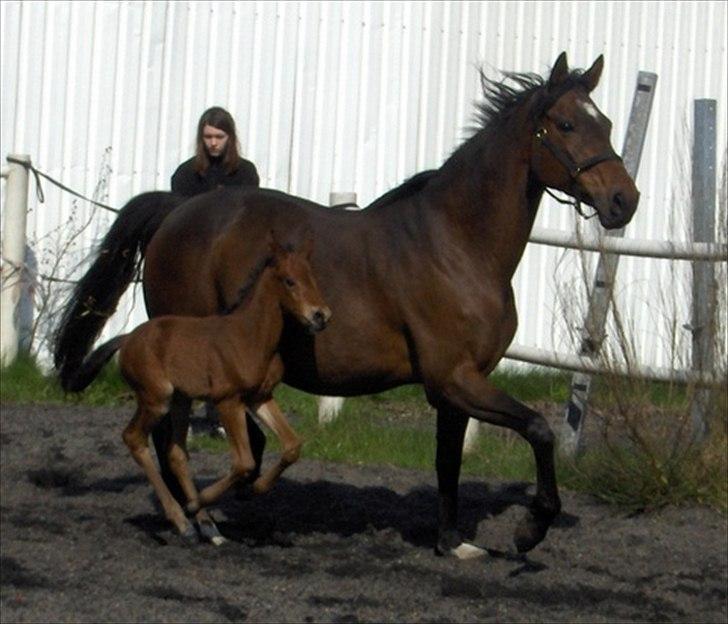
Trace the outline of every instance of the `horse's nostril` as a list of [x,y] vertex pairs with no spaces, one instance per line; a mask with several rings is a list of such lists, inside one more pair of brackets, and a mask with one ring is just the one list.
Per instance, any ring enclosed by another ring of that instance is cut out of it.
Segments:
[[619,209],[619,210],[623,210],[625,205],[625,201],[623,196],[621,192],[616,192],[613,196],[612,200],[613,202],[613,206]]
[[314,322],[318,327],[323,326],[326,322],[326,318],[323,312],[319,310],[318,310],[314,313],[313,318]]

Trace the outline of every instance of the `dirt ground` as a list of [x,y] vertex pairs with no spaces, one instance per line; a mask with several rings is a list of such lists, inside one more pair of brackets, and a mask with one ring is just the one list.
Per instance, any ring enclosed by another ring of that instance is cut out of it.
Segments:
[[[706,508],[672,509],[629,516],[580,494],[562,491],[564,512],[543,543],[525,557],[515,555],[510,536],[532,489],[531,484],[486,482],[464,477],[461,484],[461,526],[467,538],[489,550],[487,558],[465,562],[433,555],[436,526],[436,474],[388,467],[347,466],[302,459],[267,496],[246,500],[228,497],[212,512],[228,542],[219,548],[210,545],[184,546],[158,512],[149,486],[121,443],[120,432],[130,416],[128,409],[2,405],[1,412],[0,517],[1,563],[0,609],[2,622],[116,622],[147,621],[202,622],[236,621],[355,622],[654,621],[727,622],[728,543],[725,517]],[[227,457],[197,452],[190,457],[200,483],[207,483],[227,469]]]

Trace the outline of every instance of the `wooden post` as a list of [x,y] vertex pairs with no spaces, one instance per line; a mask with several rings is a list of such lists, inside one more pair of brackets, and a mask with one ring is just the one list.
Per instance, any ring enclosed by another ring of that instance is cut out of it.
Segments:
[[[582,356],[595,357],[599,351],[605,335],[604,330],[618,264],[619,256],[615,254],[600,253],[579,352]],[[636,180],[657,81],[657,74],[639,71],[622,156],[625,168],[632,178]],[[580,450],[580,437],[587,411],[591,382],[591,375],[577,372],[572,378],[570,399],[567,404],[559,441],[559,446],[562,453],[569,456],[575,456]],[[622,237],[624,233],[624,228],[606,232],[610,236]]]
[[[10,364],[17,358],[19,343],[19,325],[18,310],[24,282],[28,186],[28,168],[20,164],[11,163],[8,170],[6,186],[5,217],[3,237],[2,278],[0,297],[0,362],[4,367]],[[11,158],[30,163],[30,156],[25,154],[10,154]]]
[[[692,204],[693,238],[694,242],[715,242],[716,178],[716,100],[701,99],[694,102],[694,124],[692,158]],[[713,339],[716,329],[717,297],[713,262],[693,261],[692,266],[693,279],[692,286],[692,316],[690,329],[692,333],[692,366],[695,371],[710,372],[714,363],[714,350]],[[703,441],[709,432],[708,417],[710,390],[705,388],[696,389],[691,407],[692,431],[695,441]]]

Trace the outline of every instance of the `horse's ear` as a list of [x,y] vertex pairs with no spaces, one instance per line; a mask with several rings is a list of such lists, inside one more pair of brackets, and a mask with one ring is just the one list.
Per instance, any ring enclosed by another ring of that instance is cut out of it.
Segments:
[[549,90],[558,86],[566,80],[569,74],[569,71],[566,52],[564,51],[558,57],[549,77],[548,86]]
[[582,84],[586,87],[588,92],[591,92],[597,85],[600,79],[604,64],[604,59],[603,55],[600,55],[589,69],[582,75],[581,80]]

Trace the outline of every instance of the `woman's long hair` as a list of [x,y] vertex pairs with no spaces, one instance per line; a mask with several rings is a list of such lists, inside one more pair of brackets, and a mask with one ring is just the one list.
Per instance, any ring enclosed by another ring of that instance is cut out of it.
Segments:
[[237,170],[239,158],[239,147],[234,118],[225,109],[215,106],[205,111],[200,118],[198,125],[196,144],[195,169],[199,174],[204,174],[210,166],[210,158],[205,147],[203,136],[203,128],[208,125],[223,131],[229,136],[225,151],[222,157],[222,165],[227,174]]

